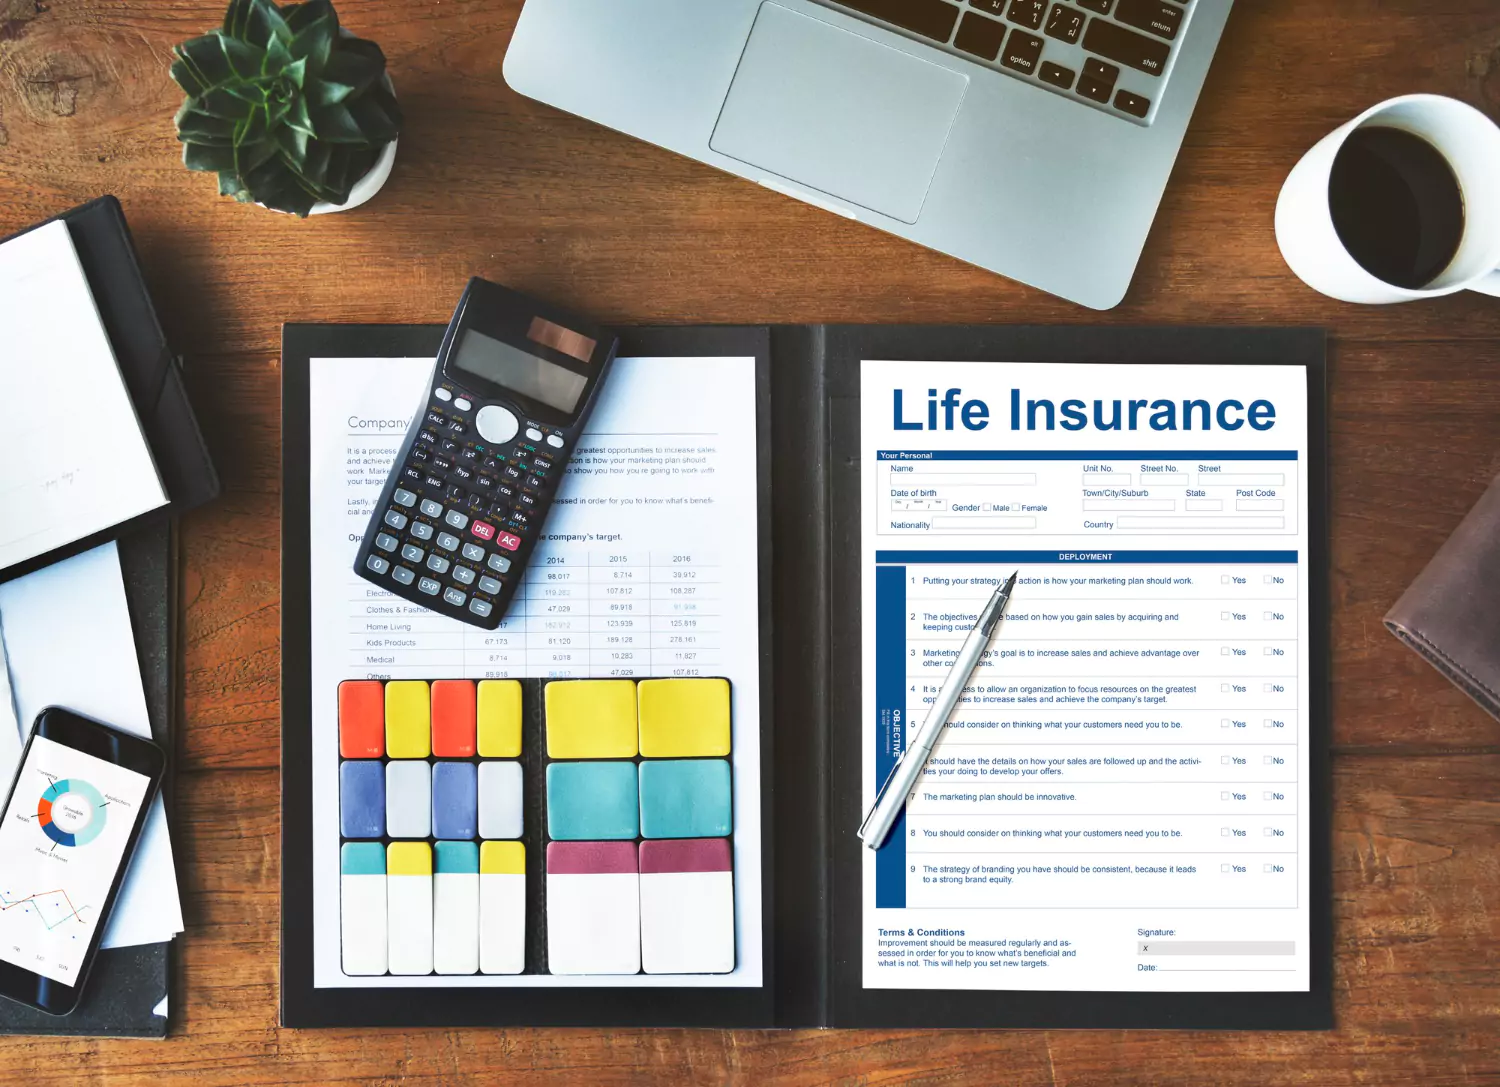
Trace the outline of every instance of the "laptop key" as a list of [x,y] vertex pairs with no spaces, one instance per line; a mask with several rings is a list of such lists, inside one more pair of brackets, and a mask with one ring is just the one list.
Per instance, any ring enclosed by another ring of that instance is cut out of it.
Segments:
[[948,42],[957,21],[959,9],[943,0],[839,0],[844,6],[939,42]]
[[1096,17],[1090,23],[1083,39],[1083,49],[1102,57],[1156,76],[1162,75],[1172,47],[1159,39],[1154,39]]
[[1040,29],[1046,13],[1048,0],[1012,0],[1006,17],[1011,21],[1033,30]]
[[991,62],[997,57],[1006,34],[1005,24],[974,13],[965,13],[954,42],[956,48]]
[[1077,5],[1097,14],[1108,14],[1114,0],[1073,0]]
[[1117,92],[1114,103],[1116,108],[1124,112],[1143,119],[1148,115],[1151,103],[1149,99],[1123,89]]
[[1016,28],[1011,32],[1001,57],[1001,62],[1004,66],[1029,75],[1034,72],[1044,46],[1043,40]]
[[1180,28],[1182,19],[1182,10],[1174,4],[1161,0],[1120,0],[1115,16],[1118,21],[1168,40],[1175,39]]
[[969,0],[971,6],[985,12],[998,16],[1003,15],[1007,0]]
[[1051,10],[1045,31],[1047,36],[1062,40],[1070,44],[1076,43],[1083,30],[1085,15],[1076,9],[1060,4],[1055,4]]
[[1039,72],[1039,77],[1042,81],[1065,90],[1071,89],[1077,74],[1073,70],[1045,60],[1041,65]]
[[1079,95],[1094,101],[1106,104],[1110,102],[1113,86],[1086,74],[1079,78],[1076,90]]
[[1086,58],[1083,70],[1084,74],[1108,86],[1113,87],[1117,81],[1121,70],[1116,66],[1107,64],[1096,58]]

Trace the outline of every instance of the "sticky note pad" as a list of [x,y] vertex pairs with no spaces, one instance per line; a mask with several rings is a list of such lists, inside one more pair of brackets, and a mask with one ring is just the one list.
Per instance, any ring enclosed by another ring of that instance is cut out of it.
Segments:
[[473,841],[438,841],[434,848],[434,969],[437,974],[473,974],[479,970],[479,931],[480,927],[479,848]]
[[344,681],[338,687],[340,756],[347,759],[370,759],[382,757],[385,753],[384,722],[384,685],[377,680]]
[[433,969],[433,891],[431,846],[425,842],[395,842],[387,846],[386,881],[388,928],[388,970],[394,975],[418,975],[431,973]]
[[383,766],[378,760],[345,761],[340,766],[340,834],[347,838],[378,838],[383,835],[385,824],[385,796]]
[[713,678],[643,680],[638,684],[640,755],[660,758],[726,756],[731,752],[730,689],[728,680]]
[[385,684],[385,738],[387,754],[392,758],[427,758],[430,754],[430,701],[429,686],[426,681],[391,681]]
[[476,691],[474,682],[469,680],[438,680],[431,684],[431,707],[432,755],[442,758],[470,758],[476,753]]
[[478,683],[477,702],[477,743],[479,756],[486,758],[518,758],[522,748],[522,692],[520,683],[515,680],[485,680]]
[[342,968],[347,975],[381,975],[386,973],[388,950],[385,847],[377,842],[344,843],[341,849],[340,919],[341,923]]
[[735,954],[733,882],[730,846],[726,838],[642,842],[639,853],[639,883],[642,962],[645,973],[726,973],[734,970]]
[[628,761],[604,762],[561,762],[549,764],[546,773],[548,837],[560,840],[614,839],[634,839],[638,833],[639,819],[636,764]]
[[550,842],[546,852],[546,893],[548,970],[554,974],[633,974],[639,972],[641,960],[639,887],[635,842],[631,841]]
[[558,759],[632,758],[637,754],[638,736],[635,685],[631,680],[579,680],[549,682],[544,693],[548,756]]
[[480,930],[479,949],[480,971],[486,974],[519,974],[525,969],[525,853],[523,843],[510,841],[485,841],[480,847]]
[[477,837],[477,778],[475,764],[467,762],[437,762],[432,769],[432,836],[436,838],[468,840]]
[[724,759],[648,760],[641,761],[639,769],[640,823],[641,835],[646,838],[705,838],[728,835],[732,829],[730,764]]
[[431,832],[431,767],[426,760],[392,760],[385,765],[386,817],[386,834],[393,838],[427,838]]
[[478,768],[478,832],[482,839],[520,839],[523,830],[522,771],[519,763],[511,761],[483,761]]

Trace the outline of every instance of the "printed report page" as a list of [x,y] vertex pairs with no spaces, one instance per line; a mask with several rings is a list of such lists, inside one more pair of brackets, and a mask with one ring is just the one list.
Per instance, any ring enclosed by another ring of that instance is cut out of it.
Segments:
[[1309,657],[1307,372],[1304,367],[867,362],[862,365],[862,774],[866,810],[940,692],[961,645],[996,585],[1020,571],[1007,613],[963,695],[884,847],[863,852],[863,982],[866,988],[1122,991],[1309,991]]

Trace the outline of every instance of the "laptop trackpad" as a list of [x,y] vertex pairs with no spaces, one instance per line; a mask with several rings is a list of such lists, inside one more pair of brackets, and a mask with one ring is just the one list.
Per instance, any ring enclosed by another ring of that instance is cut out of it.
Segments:
[[717,152],[906,223],[915,223],[969,80],[964,75],[773,3],[762,4],[709,145]]

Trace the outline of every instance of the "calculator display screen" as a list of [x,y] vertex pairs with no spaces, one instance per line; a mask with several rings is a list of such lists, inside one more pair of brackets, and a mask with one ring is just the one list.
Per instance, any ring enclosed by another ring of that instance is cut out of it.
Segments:
[[587,384],[587,376],[573,372],[471,328],[463,331],[450,361],[457,369],[510,390],[563,412],[572,413]]

